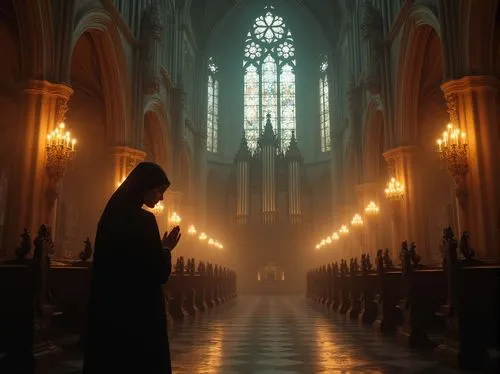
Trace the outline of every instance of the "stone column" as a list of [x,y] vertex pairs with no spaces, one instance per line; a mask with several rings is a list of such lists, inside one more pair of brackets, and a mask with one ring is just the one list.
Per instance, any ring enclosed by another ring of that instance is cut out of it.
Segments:
[[114,185],[111,190],[114,192],[119,186],[121,183],[129,174],[135,167],[138,163],[142,162],[145,158],[146,154],[144,151],[125,146],[115,146],[112,151],[114,158],[114,176],[113,181]]
[[[364,252],[368,252],[373,259],[376,254],[376,250],[381,248],[381,237],[380,233],[384,228],[382,224],[380,214],[376,216],[368,216],[364,213],[364,238],[365,248],[363,248]],[[384,187],[381,183],[375,182],[368,182],[356,186],[356,191],[360,208],[360,214],[363,214],[366,207],[371,201],[375,202],[378,207],[380,207],[382,199],[384,198],[383,193]]]
[[46,155],[46,141],[48,133],[65,117],[68,101],[73,91],[69,86],[41,80],[29,80],[22,83],[21,90],[18,132],[15,141],[12,166],[8,177],[9,183],[7,206],[5,241],[6,256],[19,244],[19,235],[25,227],[34,235],[42,223],[52,223],[51,216],[55,202],[54,195],[57,199],[57,190],[52,194],[45,171]]
[[457,196],[460,208],[459,217],[461,231],[469,230],[473,246],[480,257],[491,258],[498,258],[500,253],[495,244],[498,240],[500,224],[500,209],[498,193],[500,189],[499,180],[500,176],[499,137],[498,122],[499,118],[497,97],[499,82],[497,78],[489,76],[467,76],[459,79],[448,81],[441,86],[449,106],[450,120],[463,131],[467,133],[469,152],[468,156],[469,172],[464,181],[458,183]]
[[421,199],[417,185],[418,155],[418,147],[409,145],[411,146],[402,146],[385,152],[384,156],[389,166],[389,176],[394,177],[404,185],[405,191],[404,196],[401,201],[395,201],[391,202],[393,221],[393,254],[398,253],[402,240],[414,241],[418,248],[419,243],[424,243],[421,227],[421,223],[417,217],[420,217],[419,210],[419,202]]

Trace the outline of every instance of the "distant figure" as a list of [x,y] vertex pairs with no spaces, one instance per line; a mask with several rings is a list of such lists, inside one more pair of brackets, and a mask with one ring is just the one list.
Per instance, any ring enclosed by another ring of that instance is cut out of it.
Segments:
[[180,230],[178,226],[161,239],[156,220],[153,214],[143,209],[143,205],[152,208],[161,200],[170,183],[161,167],[153,163],[142,162],[134,169],[109,200],[98,224],[95,243],[87,330],[86,331],[83,374],[136,373],[146,374],[159,373],[166,374],[171,373],[171,368],[164,300],[162,286],[168,280],[171,270],[171,252],[180,240]]

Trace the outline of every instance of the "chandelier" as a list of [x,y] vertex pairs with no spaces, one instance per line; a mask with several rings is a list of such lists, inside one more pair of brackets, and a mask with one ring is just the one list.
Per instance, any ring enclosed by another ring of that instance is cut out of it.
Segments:
[[205,232],[202,232],[199,236],[199,240],[203,241],[207,239],[208,238]]
[[60,180],[64,175],[70,162],[73,160],[75,153],[75,149],[76,139],[72,138],[70,132],[65,130],[65,124],[61,123],[58,128],[52,131],[47,137],[46,151],[47,153],[47,162],[46,167],[47,173],[50,179],[56,181]]
[[336,232],[334,232],[331,237],[332,240],[337,241],[340,239],[339,234]]
[[451,123],[449,123],[445,131],[443,132],[442,137],[437,140],[438,151],[440,154],[441,158],[447,162],[449,171],[454,179],[461,178],[463,179],[469,170],[467,155],[468,146],[467,144],[465,132],[461,131]]
[[380,210],[378,206],[373,201],[369,201],[371,202],[364,208],[365,215],[370,216],[368,217],[378,216]]
[[391,200],[400,200],[404,197],[405,191],[404,185],[398,181],[393,177],[392,177],[390,181],[389,181],[385,190],[385,197]]

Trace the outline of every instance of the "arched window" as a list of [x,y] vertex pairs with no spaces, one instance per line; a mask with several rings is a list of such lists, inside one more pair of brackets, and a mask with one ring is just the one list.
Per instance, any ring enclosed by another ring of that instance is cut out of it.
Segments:
[[244,128],[249,147],[255,151],[259,135],[263,130],[267,114],[270,114],[274,131],[280,141],[281,150],[285,150],[289,143],[292,132],[296,127],[295,104],[295,49],[292,35],[282,17],[277,16],[273,6],[265,6],[263,15],[257,17],[251,29],[247,35],[245,46],[243,63],[244,71]]
[[217,152],[218,140],[218,92],[219,85],[217,77],[218,69],[217,65],[214,62],[211,56],[208,61],[208,88],[207,119],[207,151],[215,153]]
[[319,83],[320,105],[320,129],[321,151],[326,152],[331,150],[330,127],[329,97],[329,91],[328,72],[327,74],[328,66],[328,61],[326,55],[322,61],[320,65],[320,79]]

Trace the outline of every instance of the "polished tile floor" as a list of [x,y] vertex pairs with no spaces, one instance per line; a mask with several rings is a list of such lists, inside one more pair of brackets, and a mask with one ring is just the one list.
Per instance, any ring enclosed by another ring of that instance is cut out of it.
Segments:
[[[396,344],[393,339],[375,335],[371,329],[345,323],[332,316],[326,315],[319,307],[308,301],[302,296],[251,296],[239,298],[197,320],[178,326],[172,326],[170,333],[173,370],[174,374],[232,374],[263,374],[268,373],[285,374],[302,373],[306,374],[325,373],[456,373],[458,372],[439,365],[431,356],[418,352],[413,352]],[[55,373],[61,374],[78,373],[81,367],[81,361],[73,358],[57,369]]]

